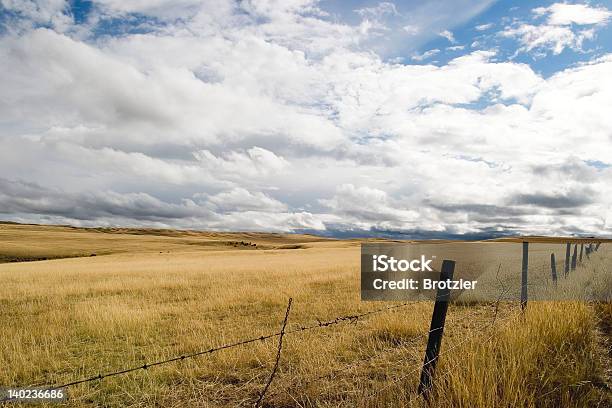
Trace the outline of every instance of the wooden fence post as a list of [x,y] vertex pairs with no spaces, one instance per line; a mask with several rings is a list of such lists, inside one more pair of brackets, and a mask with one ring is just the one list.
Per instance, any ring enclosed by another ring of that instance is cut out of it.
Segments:
[[573,272],[576,268],[577,262],[577,244],[575,244],[573,253],[571,261],[571,269]]
[[564,271],[564,275],[567,277],[570,267],[570,258],[571,244],[567,242],[566,246],[565,265]]
[[[426,397],[433,384],[434,373],[440,350],[447,311],[450,298],[450,288],[442,289],[438,288],[432,317],[426,351],[418,389],[418,393]],[[440,281],[444,281],[448,279],[452,280],[455,266],[455,262],[451,260],[443,260],[440,276]]]
[[554,283],[556,287],[557,284],[557,276],[556,265],[555,254],[553,253],[551,253],[551,271],[553,283]]
[[528,254],[529,242],[523,242],[522,249],[522,263],[521,286],[521,308],[524,312],[527,306],[528,296]]

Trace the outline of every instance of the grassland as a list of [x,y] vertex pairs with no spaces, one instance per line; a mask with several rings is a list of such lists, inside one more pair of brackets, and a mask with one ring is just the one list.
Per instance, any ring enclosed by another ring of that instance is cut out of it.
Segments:
[[[288,297],[294,298],[288,329],[383,307],[379,302],[359,301],[359,241],[337,241],[302,235],[250,234],[111,229],[88,230],[71,228],[0,224],[0,310],[3,327],[0,348],[0,385],[60,384],[77,379],[279,331]],[[524,316],[517,315],[517,302],[451,304],[434,394],[431,398],[431,406],[484,407],[559,407],[612,406],[609,388],[611,308],[607,305],[578,302],[531,302]],[[415,395],[432,305],[424,301],[356,321],[286,336],[279,371],[264,401],[269,407],[318,406],[423,406],[424,402]],[[208,355],[72,387],[67,406],[197,407],[252,406],[269,375],[276,354],[277,340],[269,340]],[[583,283],[610,270],[602,250],[575,274]]]

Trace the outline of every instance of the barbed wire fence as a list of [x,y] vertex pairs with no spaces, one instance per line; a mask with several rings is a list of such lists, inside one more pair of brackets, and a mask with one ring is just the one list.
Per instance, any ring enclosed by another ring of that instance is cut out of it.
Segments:
[[[424,364],[424,366],[430,365],[435,361],[439,360],[443,355],[447,355],[458,349],[461,346],[473,340],[476,334],[477,335],[483,334],[484,331],[495,326],[499,326],[504,322],[509,322],[521,314],[520,312],[512,315],[502,320],[496,320],[492,319],[489,323],[480,328],[480,330],[473,330],[471,335],[465,337],[457,343],[439,354]],[[412,369],[390,381],[386,385],[375,390],[363,397],[372,400],[373,400],[396,385],[414,375],[415,375],[425,367],[417,366]],[[494,337],[496,333],[492,332],[489,336],[484,338],[484,342],[490,341]],[[415,398],[420,395],[427,397],[428,393],[413,393],[415,394],[410,396]],[[456,367],[460,364],[458,363],[451,367]],[[446,373],[452,372],[449,369]]]
[[97,381],[116,376],[122,375],[136,371],[143,370],[163,365],[216,353],[225,350],[243,346],[271,339],[285,335],[290,335],[313,330],[326,328],[344,324],[353,324],[366,317],[414,305],[414,301],[384,307],[360,313],[338,316],[332,319],[322,321],[317,319],[317,322],[309,325],[299,325],[293,329],[271,333],[266,335],[241,340],[198,351],[177,356],[115,371],[101,373],[88,377],[48,387],[48,383],[38,383],[27,387],[34,388],[44,387],[49,390],[55,390],[69,387],[85,383]]
[[[433,383],[435,364],[442,356],[447,355],[490,329],[510,322],[523,314],[527,306],[528,272],[528,243],[523,243],[523,250],[521,307],[519,311],[501,319],[498,317],[500,302],[508,289],[502,284],[503,292],[494,304],[494,314],[489,322],[477,330],[470,330],[471,334],[440,353],[440,344],[445,326],[446,308],[450,300],[448,294],[438,292],[430,329],[397,347],[382,349],[365,358],[360,359],[306,381],[310,383],[333,377],[344,372],[352,370],[370,361],[395,352],[400,352],[416,345],[417,341],[429,338],[424,363],[416,366],[390,381],[385,385],[362,397],[366,400],[373,400],[392,387],[421,371],[419,391],[410,396],[411,400],[420,396],[427,399]],[[304,325],[297,325],[288,330],[287,326],[293,299],[289,299],[280,331],[256,337],[247,338],[197,351],[121,369],[103,373],[51,386],[46,383],[39,383],[28,387],[49,390],[57,390],[105,379],[155,367],[214,354],[221,351],[249,345],[278,338],[278,347],[272,370],[266,383],[253,405],[260,408],[276,375],[280,362],[285,335],[295,335],[314,330],[340,326],[344,324],[352,325],[368,317],[412,306],[415,302],[406,302],[387,306],[364,312],[337,316],[331,319],[322,321],[318,319],[316,323]],[[572,256],[570,243],[567,244],[566,258],[563,262],[565,267],[565,277],[579,265],[590,258],[593,253],[599,250],[601,243],[594,242],[581,249],[578,256],[578,243],[575,244]],[[556,268],[559,263],[551,254],[551,271],[555,284],[557,280]],[[436,380],[440,381],[459,365],[459,361],[450,367],[446,367],[445,373]],[[484,338],[484,342],[490,341],[497,332],[492,329],[490,335]],[[273,391],[273,395],[288,391],[286,386]],[[435,310],[441,305],[444,317],[440,318],[440,311]],[[9,401],[15,398],[0,399],[0,403]],[[441,280],[448,278],[442,270]],[[583,386],[582,382],[576,386]],[[452,278],[452,269],[449,276]]]
[[[425,339],[432,333],[441,330],[440,326],[415,336],[408,340],[403,342],[397,346],[388,348],[383,348],[365,357],[360,358],[350,362],[339,368],[333,369],[323,374],[299,382],[299,387],[304,387],[317,382],[330,379],[347,372],[355,370],[360,367],[382,357],[389,357],[393,354],[400,354],[405,351],[413,350],[413,347],[417,346],[420,341]],[[292,397],[289,393],[289,384],[276,389],[275,394],[286,393]],[[453,325],[459,325],[465,322],[471,318],[470,316],[465,316],[457,322],[453,322]]]

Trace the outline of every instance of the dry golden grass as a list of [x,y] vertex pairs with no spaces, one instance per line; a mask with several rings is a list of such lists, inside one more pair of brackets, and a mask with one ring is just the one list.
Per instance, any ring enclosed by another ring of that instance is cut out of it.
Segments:
[[[97,254],[102,256],[0,264],[0,317],[3,324],[3,339],[0,345],[0,385],[57,384],[278,331],[289,296],[294,298],[288,329],[379,308],[386,304],[359,301],[359,247],[356,241],[320,240],[312,237],[257,234],[166,233],[157,231],[91,231],[68,228],[0,225],[0,253],[7,259],[16,255],[29,259]],[[451,305],[432,405],[465,407],[558,406],[607,406],[610,396],[603,386],[609,361],[605,352],[606,322],[609,328],[610,307],[568,302],[532,302],[525,317],[515,317],[516,303],[502,303],[496,315],[494,304],[471,306]],[[424,402],[415,395],[432,305],[424,302],[367,317],[354,324],[347,323],[286,336],[279,371],[264,402],[273,407],[310,406],[422,406]],[[146,406],[183,407],[252,406],[270,373],[278,344],[274,339],[69,388],[69,406]],[[257,243],[260,249],[230,243],[240,241]]]

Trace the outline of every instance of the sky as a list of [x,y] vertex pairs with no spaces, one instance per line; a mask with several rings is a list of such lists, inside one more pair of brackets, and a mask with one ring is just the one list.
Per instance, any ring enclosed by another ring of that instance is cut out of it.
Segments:
[[427,238],[477,238],[522,234],[612,236],[612,2],[453,0],[422,1],[258,0],[73,0],[0,0],[0,220],[77,225],[316,233],[331,236],[377,236]]

